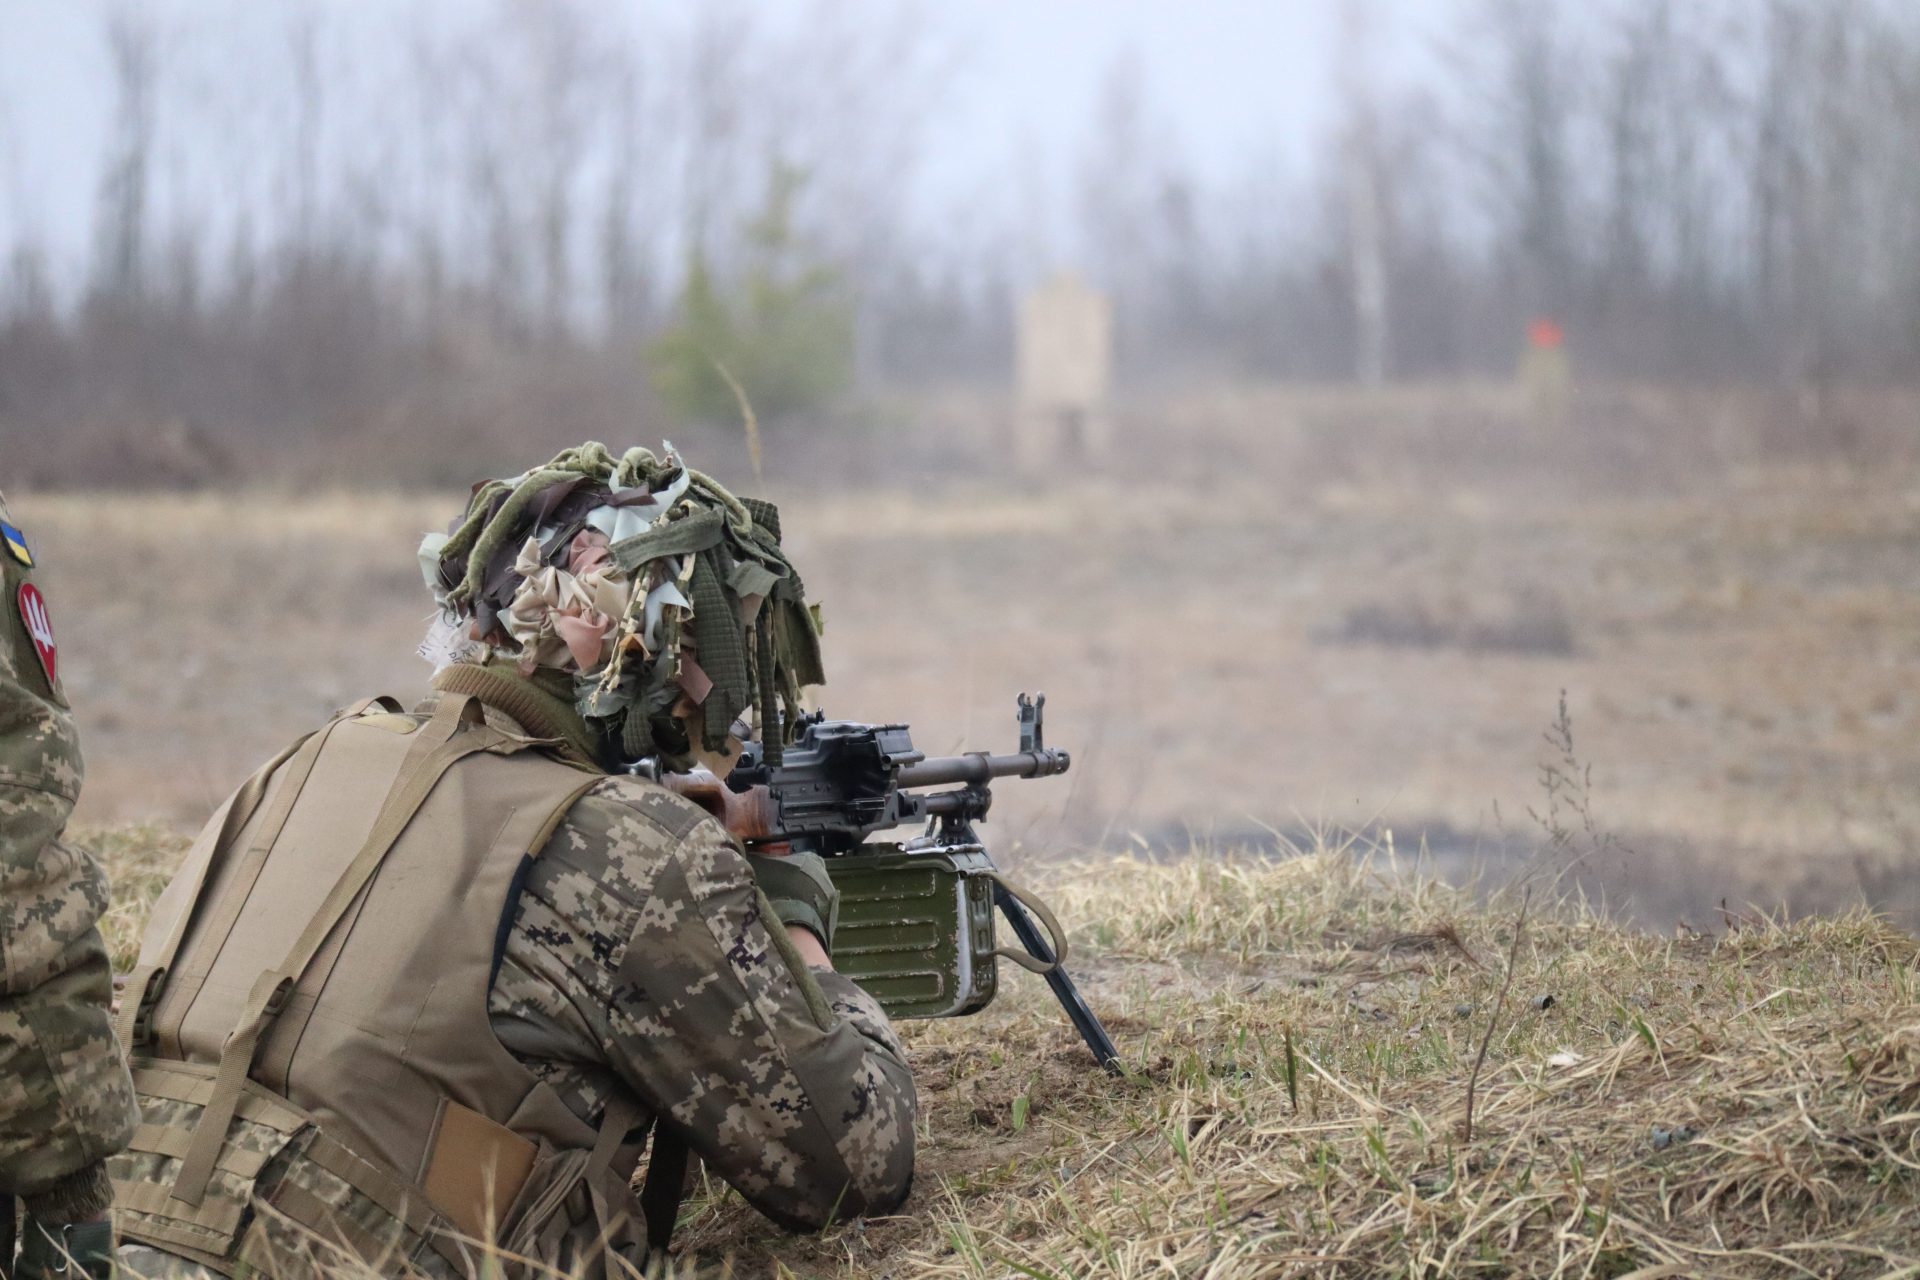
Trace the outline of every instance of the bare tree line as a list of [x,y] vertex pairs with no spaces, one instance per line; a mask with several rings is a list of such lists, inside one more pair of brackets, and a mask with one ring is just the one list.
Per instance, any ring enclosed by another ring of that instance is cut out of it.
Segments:
[[1564,323],[1581,370],[1631,380],[1783,380],[1816,393],[1838,379],[1901,380],[1920,346],[1920,26],[1902,0],[1478,0],[1446,35],[1430,71],[1392,76],[1369,53],[1379,6],[1348,0],[1336,49],[1338,118],[1303,177],[1286,177],[1251,153],[1241,173],[1200,175],[1162,114],[1155,86],[1133,61],[1118,62],[1089,110],[1081,156],[1061,184],[1070,200],[1070,241],[1037,262],[1022,169],[1009,152],[1005,199],[930,209],[913,180],[952,61],[920,9],[821,0],[778,22],[740,1],[699,6],[679,25],[580,0],[519,0],[482,8],[388,12],[373,36],[317,3],[253,7],[247,40],[214,21],[184,34],[151,5],[99,4],[111,112],[99,172],[85,269],[64,273],[31,220],[15,218],[0,285],[0,422],[25,429],[180,421],[220,439],[305,437],[318,429],[408,432],[413,422],[477,430],[536,414],[558,434],[647,399],[638,350],[672,320],[692,253],[721,277],[746,271],[742,231],[781,174],[803,174],[795,211],[806,252],[845,279],[856,306],[858,369],[869,386],[1005,379],[1014,294],[1043,269],[1075,265],[1116,296],[1123,372],[1132,379],[1280,378],[1371,382],[1507,374],[1531,317]]

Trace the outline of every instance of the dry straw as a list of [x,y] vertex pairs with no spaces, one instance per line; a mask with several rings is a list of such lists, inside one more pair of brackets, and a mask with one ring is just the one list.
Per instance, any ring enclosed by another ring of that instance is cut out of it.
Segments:
[[[1618,927],[1574,905],[1533,903],[1523,936],[1515,932],[1516,900],[1477,901],[1350,844],[1278,859],[1208,854],[1162,863],[1123,858],[1034,871],[1075,934],[1086,985],[1133,1069],[1117,1083],[1095,1070],[1039,983],[1009,974],[1001,1000],[983,1017],[905,1028],[923,1105],[920,1171],[907,1214],[800,1239],[779,1233],[724,1187],[706,1180],[684,1212],[679,1271],[714,1275],[992,1278],[1365,1276],[1736,1277],[1920,1275],[1920,1005],[1914,940],[1864,912],[1795,922],[1743,918],[1726,934],[1660,938]],[[148,892],[179,844],[133,833],[106,842],[118,882]],[[1483,1036],[1487,1044],[1471,1141],[1462,1139],[1466,1086]],[[122,903],[112,920],[123,966],[138,904]],[[1499,987],[1511,980],[1515,998],[1493,1018]]]

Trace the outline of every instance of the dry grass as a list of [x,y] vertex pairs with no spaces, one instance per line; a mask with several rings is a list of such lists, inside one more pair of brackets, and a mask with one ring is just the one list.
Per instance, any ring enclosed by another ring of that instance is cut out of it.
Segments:
[[[1919,922],[1920,704],[1911,676],[1920,652],[1920,489],[1905,479],[1782,475],[1684,496],[1399,486],[1361,471],[1318,487],[1266,476],[1249,461],[1246,471],[1152,491],[1098,476],[1037,488],[988,481],[780,494],[796,559],[826,610],[830,713],[865,720],[908,719],[928,751],[1007,745],[1016,690],[1047,690],[1051,737],[1075,753],[1076,770],[1060,785],[1006,788],[996,799],[995,831],[1035,848],[1107,848],[1134,831],[1163,846],[1191,830],[1239,845],[1306,812],[1356,827],[1382,815],[1405,833],[1425,829],[1458,861],[1527,833],[1543,724],[1566,689],[1603,818],[1642,859],[1593,861],[1591,886],[1658,925],[1709,918],[1721,898],[1825,910],[1860,899]],[[152,818],[191,830],[252,767],[337,707],[373,691],[413,697],[427,676],[415,653],[427,606],[412,554],[420,532],[447,520],[452,494],[10,494],[14,516],[34,536],[91,767],[81,817],[105,825]],[[1184,468],[1220,454],[1198,446],[1167,461]]]
[[[1395,861],[1391,850],[1320,846],[1290,858],[1198,856],[1160,863],[1127,857],[1039,869],[1038,879],[1075,932],[1079,970],[1130,1066],[1123,1081],[1097,1073],[1037,981],[1010,973],[1000,1002],[977,1019],[910,1025],[907,1038],[924,1105],[920,1175],[907,1214],[800,1239],[779,1234],[729,1192],[709,1184],[688,1203],[678,1244],[683,1272],[764,1276],[945,1277],[1590,1276],[1884,1276],[1920,1274],[1920,977],[1913,938],[1864,913],[1783,922],[1730,916],[1725,932],[1658,937],[1616,926],[1570,903],[1534,909],[1514,947],[1517,900],[1498,895],[1486,906]],[[180,841],[147,831],[89,837],[112,863],[123,895],[111,923],[122,964],[131,927]],[[1513,949],[1512,996],[1492,1031],[1470,1142],[1461,1135],[1466,1082]]]

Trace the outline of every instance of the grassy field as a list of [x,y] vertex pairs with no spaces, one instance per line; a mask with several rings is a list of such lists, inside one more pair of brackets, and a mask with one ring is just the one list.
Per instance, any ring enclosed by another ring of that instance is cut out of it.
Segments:
[[[999,848],[1049,856],[1078,849],[1255,845],[1310,827],[1392,832],[1407,850],[1425,838],[1449,875],[1523,856],[1540,834],[1542,767],[1565,768],[1616,845],[1591,851],[1579,874],[1585,889],[1655,927],[1713,919],[1720,903],[1841,909],[1860,900],[1920,922],[1920,688],[1920,486],[1841,473],[1773,469],[1678,493],[1532,483],[1418,486],[1392,474],[1284,483],[1253,471],[1145,488],[1111,475],[1042,487],[1013,481],[781,494],[794,554],[827,618],[825,707],[837,717],[910,721],[924,750],[1009,747],[1016,691],[1045,689],[1051,738],[1077,759],[1063,781],[1003,787],[990,831]],[[80,816],[97,824],[154,821],[190,830],[253,765],[338,706],[371,692],[417,695],[428,671],[414,653],[428,610],[412,547],[458,503],[445,495],[263,493],[9,495],[39,552],[91,768]],[[1572,754],[1543,740],[1564,689],[1573,732]]]
[[[1045,869],[1039,882],[1072,929],[1078,976],[1124,1052],[1125,1078],[1100,1074],[1036,978],[1009,972],[1001,999],[983,1016],[905,1028],[923,1108],[917,1188],[904,1213],[801,1239],[780,1234],[724,1187],[704,1180],[683,1213],[677,1274],[755,1277],[976,1278],[1379,1276],[1727,1277],[1920,1275],[1920,961],[1912,937],[1862,913],[1788,923],[1734,915],[1713,930],[1660,937],[1619,927],[1552,895],[1547,883],[1482,902],[1397,864],[1389,849],[1313,848],[1282,858],[1221,855],[1160,863],[1127,856]],[[122,899],[108,925],[120,964],[128,964],[139,919],[181,845],[164,831],[125,829],[89,838],[117,873]]]
[[[907,1215],[792,1240],[710,1184],[690,1201],[679,1244],[686,1267],[755,1277],[1438,1276],[1920,1276],[1920,987],[1910,929],[1920,916],[1920,509],[1909,404],[1860,407],[1878,466],[1844,461],[1845,437],[1734,397],[1589,400],[1573,431],[1543,436],[1497,387],[1449,394],[1239,394],[1190,399],[1125,430],[1119,459],[1052,482],[1014,479],[955,431],[940,477],[803,484],[774,461],[790,548],[827,616],[825,708],[841,718],[909,720],[927,751],[1011,745],[1014,692],[1046,689],[1050,740],[1076,754],[1067,779],[1001,787],[986,836],[1073,924],[1077,969],[1127,1057],[1124,1080],[1098,1074],[1037,981],[1013,972],[986,1015],[907,1029],[924,1105],[921,1172]],[[263,489],[234,494],[10,493],[14,517],[34,536],[91,765],[80,817],[117,879],[111,929],[120,962],[189,832],[252,766],[332,709],[370,692],[417,693],[427,670],[413,654],[428,610],[412,547],[457,508],[459,495]],[[948,438],[923,423],[923,464]]]

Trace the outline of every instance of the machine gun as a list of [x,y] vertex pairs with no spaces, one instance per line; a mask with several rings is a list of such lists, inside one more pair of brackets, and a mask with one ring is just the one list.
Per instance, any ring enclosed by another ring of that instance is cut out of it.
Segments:
[[[1005,958],[1043,976],[1097,1061],[1117,1071],[1119,1054],[1064,966],[1067,940],[1049,909],[1002,877],[973,827],[989,814],[993,779],[1054,777],[1071,767],[1069,753],[1044,745],[1044,696],[1018,698],[1019,750],[1010,754],[969,753],[932,759],[914,747],[907,725],[829,721],[819,712],[800,722],[795,740],[774,752],[750,743],[724,781],[683,774],[662,779],[678,791],[724,811],[730,828],[751,848],[781,845],[821,855],[842,898],[833,954],[834,966],[870,992],[893,1017],[961,1016],[984,1009],[997,994],[997,959]],[[995,946],[995,911],[1005,917],[1023,951]],[[872,839],[881,833],[924,821],[924,833],[899,843]]]

